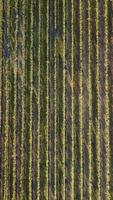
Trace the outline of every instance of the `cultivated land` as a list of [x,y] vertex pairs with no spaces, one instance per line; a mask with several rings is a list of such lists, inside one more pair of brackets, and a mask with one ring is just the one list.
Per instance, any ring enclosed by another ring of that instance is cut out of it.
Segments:
[[6,0],[0,0],[0,200],[113,200],[113,4],[111,0]]

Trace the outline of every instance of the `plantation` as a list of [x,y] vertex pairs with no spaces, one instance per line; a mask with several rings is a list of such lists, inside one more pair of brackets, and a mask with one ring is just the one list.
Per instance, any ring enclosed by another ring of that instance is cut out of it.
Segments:
[[8,0],[0,0],[0,200],[113,200],[113,26],[113,4],[112,0]]

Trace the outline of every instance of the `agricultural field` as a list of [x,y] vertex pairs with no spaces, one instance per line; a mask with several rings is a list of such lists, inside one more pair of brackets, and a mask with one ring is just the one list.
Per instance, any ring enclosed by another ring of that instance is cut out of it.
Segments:
[[113,1],[111,0],[0,0],[0,200],[113,200]]

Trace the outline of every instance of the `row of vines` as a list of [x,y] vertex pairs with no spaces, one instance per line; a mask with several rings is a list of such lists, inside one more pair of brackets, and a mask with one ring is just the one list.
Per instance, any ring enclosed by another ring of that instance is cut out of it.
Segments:
[[113,62],[112,49],[113,35],[112,26],[113,18],[112,14],[113,10],[113,4],[111,0],[36,0],[0,0],[0,200],[66,200],[103,200],[113,200]]

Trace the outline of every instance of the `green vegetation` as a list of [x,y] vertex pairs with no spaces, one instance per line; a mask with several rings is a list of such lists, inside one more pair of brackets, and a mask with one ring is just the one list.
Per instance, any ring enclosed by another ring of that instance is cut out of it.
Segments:
[[92,175],[90,174],[92,174],[91,167],[91,143],[92,123],[92,82],[91,67],[91,4],[90,0],[88,0],[88,85],[89,101],[89,122],[88,143],[88,148],[89,164],[89,200],[91,200],[92,196],[92,180],[91,182],[92,178],[91,180]]
[[108,68],[109,67],[108,60],[109,51],[108,47],[109,43],[108,42],[108,0],[106,0],[105,3],[105,90],[106,106],[106,111],[105,113],[106,117],[105,124],[106,122],[105,126],[106,142],[105,140],[106,152],[106,198],[109,200],[110,198],[109,184],[110,182],[110,143],[109,139],[110,135],[109,137],[110,132],[109,125],[110,121],[109,116],[110,111],[109,110],[109,80],[108,80],[109,78],[108,71],[109,73]]
[[[9,131],[9,68],[10,60],[8,57],[5,63],[6,71],[6,75],[5,88],[6,104],[5,123],[5,137],[4,152],[4,200],[7,200],[9,197],[9,188],[8,173],[8,167],[9,163],[8,158],[8,147]],[[7,50],[9,46],[9,26],[10,10],[10,1],[7,1]]]
[[33,25],[33,2],[31,2],[30,14],[31,24],[30,42],[30,123],[29,127],[30,125],[29,130],[29,145],[30,149],[29,150],[30,155],[29,156],[29,200],[33,199],[32,198],[32,183],[33,185],[32,181],[33,179],[32,175],[32,171],[33,155],[33,71],[34,67],[33,58],[33,30],[34,32]]
[[62,80],[63,86],[63,118],[62,131],[63,143],[62,152],[63,156],[62,161],[62,169],[63,173],[62,188],[62,199],[64,200],[65,198],[65,189],[66,185],[65,187],[66,171],[65,167],[66,157],[66,151],[65,153],[66,145],[66,141],[65,143],[66,137],[65,139],[66,135],[65,137],[66,131],[66,118],[65,120],[66,116],[66,98],[65,100],[66,96],[66,77],[65,79],[66,75],[66,2],[67,1],[63,0],[63,59],[62,57],[63,63],[63,82]]
[[39,9],[38,19],[39,25],[38,24],[39,29],[38,34],[38,139],[37,158],[38,158],[37,161],[37,199],[39,200],[40,198],[40,152],[41,154],[40,149],[40,136],[41,138],[40,131],[40,78],[41,62],[41,2],[39,1],[38,9]]
[[[2,107],[1,109],[2,103],[2,69],[3,71],[2,63],[3,59],[2,58],[2,40],[3,34],[2,36],[3,32],[2,29],[3,17],[2,19],[3,11],[3,5],[2,0],[0,2],[0,81],[1,79],[0,84],[0,130],[2,133],[1,129],[2,131],[2,112],[1,114]],[[2,182],[0,179],[0,199],[2,196]],[[0,157],[0,171],[2,168],[2,160]],[[1,137],[1,132],[0,135]]]
[[46,50],[46,199],[48,200],[49,198],[49,23],[50,25],[49,18],[49,0],[47,2],[46,18],[46,47],[47,45]]
[[18,1],[16,0],[15,3],[15,8],[16,18],[15,16],[16,20],[16,25],[14,39],[15,43],[14,60],[14,123],[13,121],[14,126],[13,139],[13,195],[12,199],[15,200],[16,196],[16,140],[17,124],[17,33],[18,25],[17,27],[18,23]]
[[74,195],[75,197],[74,190],[74,184],[75,180],[74,171],[75,171],[74,166],[75,158],[74,154],[75,148],[74,150],[75,142],[74,144],[75,139],[75,135],[74,122],[74,100],[75,102],[74,93],[74,1],[72,0],[71,3],[71,28],[72,37],[71,50],[71,66],[72,64],[71,74],[72,86],[71,84],[72,90],[72,108],[71,115],[72,119],[71,123],[72,123],[71,127],[72,131],[72,161],[70,162],[72,162],[71,166],[72,164],[71,171],[71,189],[72,187],[71,191],[72,189],[71,196],[72,200],[74,200]]
[[[2,13],[3,7],[2,0],[0,2],[0,63],[2,63]],[[2,95],[2,91],[1,93],[2,89],[2,83],[0,83],[0,111],[1,109]],[[0,80],[2,80],[2,64],[0,64]],[[1,111],[0,113],[0,131],[1,129]]]
[[100,145],[100,135],[101,137],[100,132],[101,134],[100,129],[100,118],[101,120],[100,115],[100,73],[99,58],[99,10],[98,12],[99,7],[98,0],[96,2],[96,72],[97,88],[97,131],[96,129],[97,133],[96,137],[97,149],[97,173],[98,181],[97,186],[98,184],[98,189],[97,196],[99,200],[101,199],[101,195],[100,190],[101,190],[100,186],[101,182],[100,181],[101,173],[100,158],[101,160],[100,153],[101,153],[100,150],[101,150]]
[[79,115],[80,131],[80,199],[82,200],[83,198],[83,2],[84,1],[80,0],[79,10],[80,14],[79,19],[80,17],[80,78],[79,76],[80,82],[79,80],[80,84],[79,82],[80,88],[79,103]]
[[22,49],[22,122],[21,137],[21,165],[20,169],[21,167],[20,174],[20,199],[23,200],[24,198],[24,171],[25,155],[25,150],[24,146],[25,138],[25,17],[24,19],[25,11],[25,1],[23,1],[23,6],[22,4],[23,8],[22,11],[23,15],[22,22],[23,26],[22,31],[22,40],[23,44]]
[[[55,37],[54,44],[54,199],[56,200],[57,198],[57,162],[56,164],[57,160],[57,153],[56,155],[57,151],[56,153],[57,149],[57,143],[56,145],[57,141],[57,42]],[[56,31],[57,27],[57,1],[55,0],[54,3],[54,28]]]
[[1,0],[0,3],[0,103],[0,200],[55,200],[59,199],[82,200],[87,199],[91,200],[112,199],[113,194],[112,189],[113,182],[112,178],[113,174],[112,165],[112,141],[113,137],[112,128],[112,92],[113,79],[111,74],[113,65],[112,50],[112,33],[111,28],[112,15],[109,10],[113,11],[111,0],[98,1],[98,0],[89,1],[78,0],[74,1],[58,0],[24,1],[14,0]]

